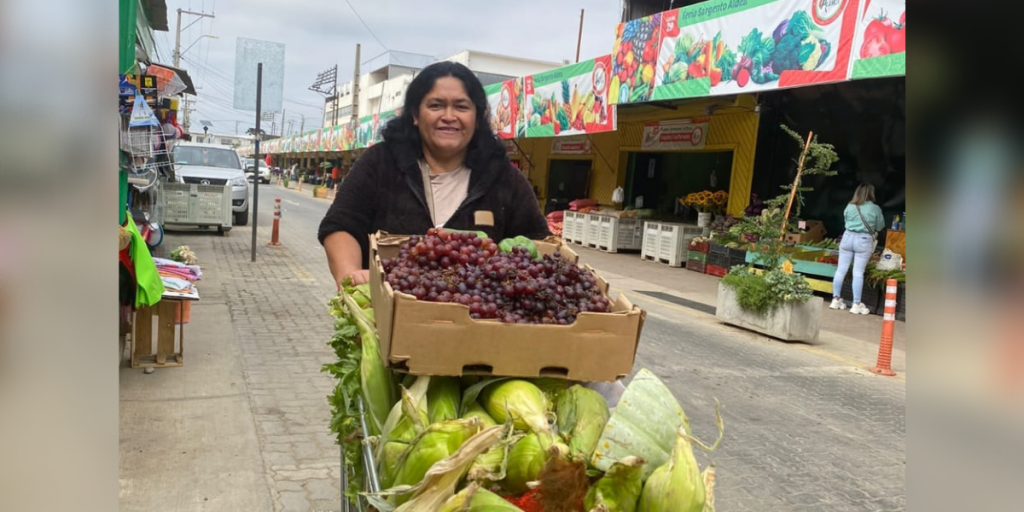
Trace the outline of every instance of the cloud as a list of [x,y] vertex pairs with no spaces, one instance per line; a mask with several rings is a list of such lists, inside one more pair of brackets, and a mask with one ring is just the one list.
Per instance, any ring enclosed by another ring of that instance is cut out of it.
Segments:
[[[338,64],[339,83],[347,83],[353,75],[355,44],[360,43],[363,63],[389,49],[445,57],[467,49],[554,62],[574,59],[580,8],[586,9],[580,60],[609,54],[612,46],[614,28],[621,16],[620,0],[582,0],[578,3],[547,0],[523,0],[515,2],[483,2],[476,0],[348,0],[376,38],[363,25],[345,0],[168,0],[169,33],[157,38],[173,45],[177,8],[215,13],[217,18],[196,23],[188,32],[183,31],[181,44],[184,49],[205,33],[220,37],[216,40],[202,39],[185,55],[190,63],[184,63],[201,87],[192,119],[249,119],[251,114],[230,111],[230,103],[222,99],[232,97],[232,90],[226,90],[233,77],[236,38],[247,37],[286,44],[284,95],[289,120],[293,113],[306,115],[307,126],[315,125],[324,99],[308,88],[319,72]],[[234,123],[215,123],[216,131],[232,131]],[[183,27],[196,18],[184,15]],[[168,62],[172,48],[165,48]]]

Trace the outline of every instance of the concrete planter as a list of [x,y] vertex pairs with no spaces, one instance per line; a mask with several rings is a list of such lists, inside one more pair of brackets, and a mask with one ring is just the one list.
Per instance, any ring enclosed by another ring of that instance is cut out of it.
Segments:
[[735,291],[724,283],[719,283],[716,316],[720,321],[767,335],[781,340],[813,342],[817,341],[820,328],[820,323],[824,300],[819,297],[813,297],[805,303],[785,303],[766,316],[744,310],[738,304]]

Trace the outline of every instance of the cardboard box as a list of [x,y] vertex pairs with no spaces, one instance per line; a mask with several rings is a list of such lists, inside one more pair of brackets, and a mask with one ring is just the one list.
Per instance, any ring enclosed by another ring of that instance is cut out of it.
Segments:
[[[567,326],[523,324],[507,324],[494,320],[475,320],[470,318],[468,307],[458,304],[418,301],[413,296],[394,291],[386,279],[381,260],[396,256],[400,247],[409,237],[379,233],[371,237],[370,282],[382,356],[391,370],[419,375],[487,375],[517,377],[558,377],[581,381],[615,381],[631,374],[645,314],[622,294],[612,303],[612,313],[581,313],[573,324]],[[577,253],[559,241],[550,238],[551,242],[535,242],[539,251],[547,255],[559,250],[563,257],[578,263]],[[598,274],[598,284],[607,296],[609,285]]]
[[811,242],[818,242],[824,239],[826,232],[825,228],[822,222],[815,220],[806,220],[799,223],[801,233],[790,233],[785,236],[785,243],[791,245],[796,245]]

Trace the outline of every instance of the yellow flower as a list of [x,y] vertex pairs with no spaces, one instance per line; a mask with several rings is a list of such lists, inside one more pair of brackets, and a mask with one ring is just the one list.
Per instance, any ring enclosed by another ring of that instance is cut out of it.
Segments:
[[792,262],[788,260],[785,260],[782,264],[782,271],[788,274],[792,274],[793,272],[793,267],[794,267]]

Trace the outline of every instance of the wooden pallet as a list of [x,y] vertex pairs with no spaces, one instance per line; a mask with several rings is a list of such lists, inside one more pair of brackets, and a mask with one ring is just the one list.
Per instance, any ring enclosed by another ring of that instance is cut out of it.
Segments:
[[[165,297],[153,307],[143,305],[136,311],[134,323],[134,332],[131,338],[131,368],[143,368],[154,367],[158,368],[183,366],[184,340],[184,326],[176,327],[175,318],[178,311],[179,304],[185,301]],[[156,350],[154,353],[153,338],[154,324],[156,328]],[[177,347],[175,342],[178,337]]]

